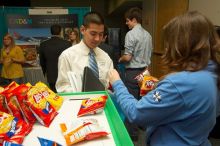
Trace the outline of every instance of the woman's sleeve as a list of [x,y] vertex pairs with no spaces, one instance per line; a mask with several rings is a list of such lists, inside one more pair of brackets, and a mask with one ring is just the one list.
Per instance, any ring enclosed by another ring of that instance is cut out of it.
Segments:
[[180,118],[184,104],[184,102],[181,96],[178,91],[174,85],[171,81],[165,79],[159,83],[156,89],[150,92],[146,95],[142,97],[139,101],[137,100],[130,94],[129,93],[127,89],[124,85],[122,81],[116,81],[113,85],[113,90],[114,88],[116,98],[118,103],[122,109],[124,113],[131,123],[132,122],[136,123],[139,125],[144,126],[154,124],[161,124],[172,121],[172,120]]

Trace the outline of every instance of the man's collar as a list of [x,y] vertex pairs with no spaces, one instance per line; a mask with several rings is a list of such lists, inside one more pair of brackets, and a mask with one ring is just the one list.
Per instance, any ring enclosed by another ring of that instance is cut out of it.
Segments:
[[141,25],[142,24],[138,23],[131,29],[134,29],[136,27],[140,27]]
[[[83,53],[84,55],[88,55],[90,51],[90,48],[85,44],[83,40],[81,40],[80,45],[84,46],[80,49],[83,49]],[[97,54],[97,47],[93,49],[93,50],[96,56]]]

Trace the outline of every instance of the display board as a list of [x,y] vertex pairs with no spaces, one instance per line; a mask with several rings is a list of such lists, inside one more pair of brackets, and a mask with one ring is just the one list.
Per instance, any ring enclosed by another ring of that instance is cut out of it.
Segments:
[[[64,22],[63,20],[67,21],[66,17],[72,17],[72,15],[76,15],[77,17],[77,22],[74,22],[74,27],[76,23],[77,24],[76,27],[80,27],[82,25],[83,17],[86,13],[90,11],[92,9],[89,7],[68,7],[64,8],[52,9],[49,7],[43,7],[35,9],[26,7],[18,7],[20,8],[14,7],[5,7],[4,6],[0,7],[0,47],[2,47],[2,43],[3,37],[8,31],[9,26],[8,25],[8,18],[13,15],[28,17],[30,16],[28,15],[35,15],[34,18],[36,21],[36,17],[41,17],[43,14],[45,19],[40,19],[44,21],[40,21],[42,22],[47,22],[49,26],[52,23],[48,23],[53,21],[55,23],[59,22],[57,20],[61,20],[60,22]],[[16,22],[16,23],[20,22],[21,23],[26,23],[21,19],[19,20],[13,20],[10,22]],[[37,15],[32,12],[37,11],[45,12],[45,14],[41,13]],[[29,19],[25,19],[28,21],[26,21],[27,24],[32,22],[34,22]],[[45,26],[47,24],[40,24]],[[31,38],[31,39],[37,41],[33,38]],[[64,16],[65,17],[60,17],[60,16]],[[73,21],[75,19],[74,17]],[[34,46],[30,47],[33,48],[33,47]],[[66,16],[69,15],[71,16]],[[66,31],[68,30],[67,28]],[[48,29],[47,32],[48,34]],[[35,36],[38,37],[40,36]]]
[[62,37],[67,38],[69,30],[73,29],[74,28],[78,28],[78,16],[77,14],[73,14],[51,15],[27,15],[7,14],[6,17],[8,29],[8,31],[15,40],[15,44],[19,46],[23,49],[26,60],[25,65],[28,66],[39,66],[38,61],[37,49],[41,42],[45,41],[51,37],[50,27],[55,24],[57,24],[61,26],[62,27],[61,34]]

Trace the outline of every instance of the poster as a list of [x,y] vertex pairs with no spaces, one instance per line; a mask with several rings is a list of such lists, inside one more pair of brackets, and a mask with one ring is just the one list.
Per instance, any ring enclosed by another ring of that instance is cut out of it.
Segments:
[[78,27],[78,18],[77,14],[53,15],[22,15],[10,14],[5,17],[7,18],[8,32],[14,37],[16,45],[20,46],[23,49],[26,60],[25,65],[28,66],[39,66],[38,55],[37,51],[39,46],[41,42],[46,40],[50,38],[51,36],[50,30],[50,26],[54,24],[58,24],[62,27],[62,31],[61,33],[62,37],[66,37],[67,36],[66,32],[68,32],[65,30],[71,29],[75,27]]

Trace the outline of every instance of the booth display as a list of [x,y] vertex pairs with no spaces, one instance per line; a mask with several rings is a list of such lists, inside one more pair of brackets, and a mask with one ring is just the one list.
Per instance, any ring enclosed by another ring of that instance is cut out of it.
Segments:
[[39,66],[37,67],[25,67],[23,68],[24,72],[24,75],[23,82],[26,83],[28,82],[33,85],[40,81],[46,84],[47,84],[47,81],[44,75],[41,67]]
[[[53,141],[54,141],[61,145],[66,145],[64,137],[60,128],[60,124],[63,123],[70,124],[80,119],[97,119],[98,123],[105,131],[109,133],[108,136],[103,137],[95,139],[88,141],[83,141],[74,145],[97,146],[120,146],[124,145],[129,146],[133,145],[133,144],[126,130],[122,121],[119,116],[115,107],[114,106],[112,101],[107,92],[103,91],[99,91],[97,92],[90,92],[72,93],[68,93],[58,94],[64,98],[63,104],[61,108],[58,112],[59,113],[52,122],[48,128],[37,123],[33,126],[33,130],[26,136],[22,145],[27,146],[33,145],[36,146],[40,146],[38,138],[39,137]],[[77,114],[80,108],[82,101],[82,99],[94,97],[103,96],[108,96],[104,112],[97,114],[93,115],[89,115],[81,117],[77,117]]]

